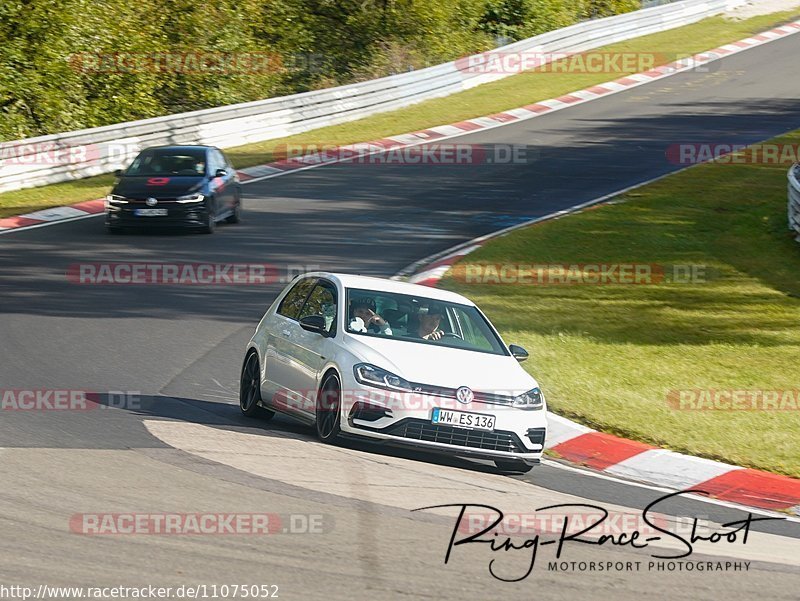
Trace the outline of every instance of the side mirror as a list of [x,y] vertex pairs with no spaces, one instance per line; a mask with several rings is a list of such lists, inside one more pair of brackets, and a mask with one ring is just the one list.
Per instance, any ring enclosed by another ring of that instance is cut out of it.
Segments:
[[123,172],[123,170],[121,169],[116,169],[115,171],[114,169],[113,175],[118,178],[122,176]]
[[217,169],[215,173],[215,178],[222,178],[227,177],[228,173],[226,169]]
[[302,329],[322,335],[327,336],[326,324],[324,316],[315,315],[300,318],[299,323]]
[[518,362],[523,362],[529,357],[529,353],[522,347],[517,345],[511,344],[509,346],[509,350],[514,358],[516,358]]

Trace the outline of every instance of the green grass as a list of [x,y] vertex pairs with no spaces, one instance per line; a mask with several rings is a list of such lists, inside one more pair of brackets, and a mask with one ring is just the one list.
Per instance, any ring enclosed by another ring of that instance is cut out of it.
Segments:
[[[524,345],[532,356],[524,366],[538,378],[554,411],[600,430],[690,454],[800,477],[800,410],[776,412],[672,409],[667,402],[668,391],[685,389],[750,390],[799,389],[800,360],[800,246],[786,228],[786,166],[708,164],[694,167],[614,199],[613,203],[513,232],[490,243],[468,257],[445,277],[441,285],[470,297],[483,308],[509,342]],[[591,286],[466,284],[465,265],[484,262],[552,264],[609,263],[692,264],[708,266],[707,282]],[[773,141],[800,143],[800,130]]]
[[[413,106],[340,125],[323,128],[293,136],[232,148],[226,151],[238,168],[270,162],[276,147],[287,144],[346,144],[376,139],[499,112],[557,96],[622,76],[628,73],[609,74],[528,72],[444,98],[427,101]],[[684,27],[604,47],[602,51],[654,53],[665,56],[668,62],[678,55],[683,56],[719,46],[800,17],[800,11],[793,10],[736,21],[715,17]],[[72,182],[0,194],[0,217],[103,197],[108,191],[113,177],[105,175]]]

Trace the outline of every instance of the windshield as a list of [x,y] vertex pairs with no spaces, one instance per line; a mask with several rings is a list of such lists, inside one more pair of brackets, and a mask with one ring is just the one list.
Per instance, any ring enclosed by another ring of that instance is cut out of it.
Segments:
[[125,176],[205,176],[206,170],[206,154],[204,149],[149,149],[141,152],[126,171]]
[[348,289],[347,312],[347,331],[351,333],[468,350],[508,356],[506,349],[485,318],[475,307],[471,306],[422,297],[371,290]]

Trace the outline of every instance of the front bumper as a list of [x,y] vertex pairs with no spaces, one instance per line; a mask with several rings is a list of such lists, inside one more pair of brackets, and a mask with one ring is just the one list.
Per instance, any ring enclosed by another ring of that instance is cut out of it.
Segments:
[[[524,410],[506,405],[473,401],[468,404],[461,404],[454,399],[419,393],[397,393],[364,387],[353,381],[350,395],[344,395],[342,402],[344,412],[341,425],[342,431],[348,435],[364,437],[389,443],[460,455],[493,459],[520,459],[534,464],[541,459],[547,432],[546,410]],[[433,408],[476,413],[495,416],[495,423],[492,431],[432,423]]]
[[135,202],[131,201],[126,204],[106,204],[105,223],[108,228],[170,228],[179,227],[202,228],[208,225],[208,212],[204,203],[195,203],[161,202],[154,208],[167,209],[167,215],[161,216],[141,216],[136,214],[137,209],[143,209],[150,208],[143,202]]

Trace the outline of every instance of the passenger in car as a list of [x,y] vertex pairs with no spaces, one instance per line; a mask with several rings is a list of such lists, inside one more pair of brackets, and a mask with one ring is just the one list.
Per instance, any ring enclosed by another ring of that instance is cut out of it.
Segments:
[[368,297],[361,297],[351,301],[351,314],[353,318],[350,324],[350,330],[381,334],[391,336],[392,332],[391,328],[388,322],[376,312],[376,308],[375,299]]

